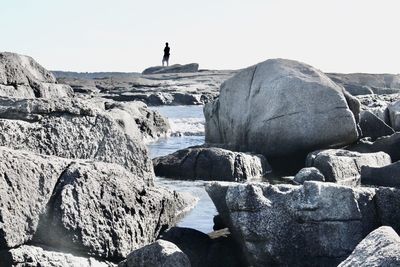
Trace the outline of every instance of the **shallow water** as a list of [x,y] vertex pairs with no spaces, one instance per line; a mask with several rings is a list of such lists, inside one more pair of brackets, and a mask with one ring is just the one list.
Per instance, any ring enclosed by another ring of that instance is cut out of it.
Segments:
[[[163,115],[168,117],[173,134],[184,134],[179,137],[175,136],[168,138],[162,138],[153,143],[148,144],[150,154],[152,158],[169,154],[186,147],[203,144],[204,142],[204,118],[202,110],[202,106],[163,106],[161,107],[151,107],[151,109],[159,111]],[[193,228],[206,233],[213,231],[213,218],[217,213],[215,207],[204,188],[205,181],[189,181],[175,180],[166,178],[156,177],[155,183],[180,192],[189,192],[200,200],[197,204],[178,224],[177,226]]]

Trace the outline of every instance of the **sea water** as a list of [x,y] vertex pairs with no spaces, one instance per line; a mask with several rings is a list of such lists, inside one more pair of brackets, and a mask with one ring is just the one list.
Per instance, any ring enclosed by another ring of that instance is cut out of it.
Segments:
[[[151,109],[156,110],[169,119],[173,136],[168,138],[162,138],[153,143],[147,144],[152,158],[169,154],[181,149],[197,145],[203,144],[205,139],[204,132],[204,127],[205,121],[202,109],[202,106],[163,106],[159,107],[151,107]],[[217,213],[214,205],[204,188],[206,182],[200,181],[177,180],[159,177],[156,177],[155,182],[156,184],[170,188],[179,192],[188,192],[199,199],[197,204],[178,224],[178,226],[192,228],[207,233],[213,231],[213,218]]]

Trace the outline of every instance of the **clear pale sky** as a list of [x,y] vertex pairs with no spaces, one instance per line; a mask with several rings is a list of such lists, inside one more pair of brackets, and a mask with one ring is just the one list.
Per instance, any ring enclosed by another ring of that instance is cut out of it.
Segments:
[[32,56],[45,67],[52,70],[91,71],[141,71],[146,67],[161,64],[164,42],[169,41],[171,48],[170,64],[198,62],[201,68],[220,69],[233,69],[242,68],[272,58],[280,57],[303,61],[324,71],[345,72],[400,73],[400,0],[246,0],[239,1],[231,0],[140,0],[0,0],[0,51],[10,51]]

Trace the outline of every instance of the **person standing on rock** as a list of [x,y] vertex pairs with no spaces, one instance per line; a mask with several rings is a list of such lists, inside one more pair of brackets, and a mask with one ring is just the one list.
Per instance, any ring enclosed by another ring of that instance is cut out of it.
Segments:
[[166,62],[166,65],[169,66],[169,61],[170,51],[170,47],[168,46],[168,42],[167,42],[165,47],[164,50],[164,54],[162,62],[162,66],[164,66],[164,62]]

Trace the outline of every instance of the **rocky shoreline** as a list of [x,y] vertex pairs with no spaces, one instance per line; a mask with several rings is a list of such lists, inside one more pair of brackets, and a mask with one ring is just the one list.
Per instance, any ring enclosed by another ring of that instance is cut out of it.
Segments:
[[[56,72],[57,79],[30,57],[9,53],[0,53],[0,266],[304,266],[400,266],[399,248],[400,168],[399,138],[400,122],[400,75],[360,74],[326,74],[304,63],[282,59],[271,59],[238,71],[199,70],[196,64],[147,69],[143,74],[79,74]],[[166,156],[150,159],[145,143],[172,134],[168,120],[146,105],[199,105],[204,105],[206,145],[182,149]],[[155,175],[173,179],[210,180],[206,188],[219,213],[214,219],[214,232],[207,234],[188,228],[174,227],[178,219],[194,205],[196,200],[193,196],[169,190],[154,183]],[[270,173],[279,174],[275,185],[267,178]]]

